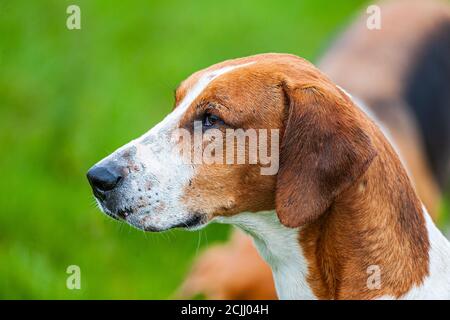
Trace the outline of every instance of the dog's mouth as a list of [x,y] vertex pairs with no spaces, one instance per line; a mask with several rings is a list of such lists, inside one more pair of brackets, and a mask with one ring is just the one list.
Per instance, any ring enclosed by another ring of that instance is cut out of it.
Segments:
[[205,226],[207,223],[205,216],[200,213],[193,213],[188,215],[186,219],[162,226],[156,226],[155,223],[151,223],[153,218],[152,212],[146,211],[144,213],[140,213],[138,208],[131,206],[120,208],[113,210],[110,209],[98,199],[97,200],[100,205],[100,208],[105,214],[114,219],[128,224],[140,230],[151,232],[160,232],[172,229],[183,229],[191,231],[197,230]]
[[202,215],[196,214],[191,215],[182,221],[175,222],[167,224],[163,226],[158,226],[153,223],[149,223],[152,219],[151,212],[150,214],[138,215],[128,215],[124,220],[129,224],[141,230],[149,232],[158,232],[167,231],[173,229],[182,229],[186,230],[191,231],[197,230],[205,226],[207,223]]

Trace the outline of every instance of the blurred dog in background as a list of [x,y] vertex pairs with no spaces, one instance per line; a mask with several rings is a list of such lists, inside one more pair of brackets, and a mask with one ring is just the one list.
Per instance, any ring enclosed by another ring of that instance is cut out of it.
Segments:
[[[366,25],[367,15],[361,16],[339,37],[318,63],[319,68],[333,80],[362,102],[385,131],[408,169],[419,196],[434,219],[438,219],[440,201],[442,193],[449,184],[450,178],[450,5],[443,1],[417,0],[394,0],[378,3],[381,9],[382,25],[381,30],[369,30]],[[233,231],[230,242],[207,249],[196,262],[178,294],[182,298],[189,298],[202,293],[209,299],[277,299],[271,271],[256,251],[250,238],[239,231]]]

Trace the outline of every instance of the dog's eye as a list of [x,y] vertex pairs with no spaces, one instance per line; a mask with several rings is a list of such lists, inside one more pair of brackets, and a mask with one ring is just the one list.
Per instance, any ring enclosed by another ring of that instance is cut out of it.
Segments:
[[211,127],[225,123],[217,116],[212,114],[206,113],[205,114],[203,118],[203,126],[208,128]]

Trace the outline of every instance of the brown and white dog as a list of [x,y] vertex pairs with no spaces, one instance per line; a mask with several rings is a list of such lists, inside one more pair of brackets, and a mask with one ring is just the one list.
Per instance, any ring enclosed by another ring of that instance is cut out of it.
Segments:
[[[309,62],[296,56],[284,54],[264,54],[222,62],[195,73],[182,83],[176,93],[175,110],[146,134],[124,146],[92,168],[88,176],[101,209],[109,215],[146,231],[162,231],[177,227],[198,229],[213,221],[237,225],[252,236],[260,253],[272,268],[278,295],[281,299],[297,299],[450,298],[450,244],[435,226],[418,197],[398,156],[381,130],[346,92],[337,86]],[[173,131],[184,127],[192,132],[195,120],[202,121],[204,132],[211,129],[244,128],[280,129],[282,137],[278,175],[260,175],[260,164],[185,164],[181,156],[171,150],[183,150],[185,141],[171,139]],[[367,285],[368,270],[375,265],[381,272],[381,286],[374,289]]]

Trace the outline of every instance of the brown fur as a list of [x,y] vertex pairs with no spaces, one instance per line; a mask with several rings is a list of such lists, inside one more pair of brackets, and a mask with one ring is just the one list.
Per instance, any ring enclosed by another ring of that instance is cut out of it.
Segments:
[[305,76],[306,71],[289,79],[285,90],[289,100],[289,113],[280,153],[280,168],[277,179],[276,196],[276,211],[282,223],[290,227],[298,227],[315,220],[333,203],[335,197],[349,186],[367,170],[376,153],[369,136],[365,132],[365,127],[369,125],[362,116],[360,111],[353,107],[350,101],[344,98],[342,93],[326,79],[317,75]]

